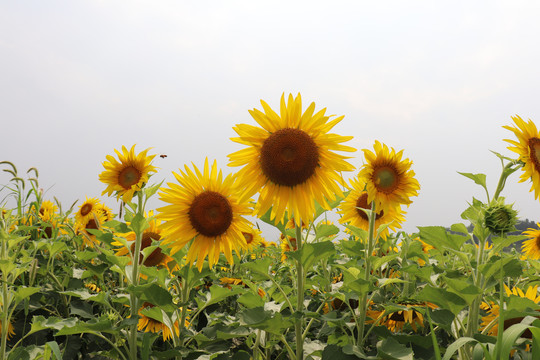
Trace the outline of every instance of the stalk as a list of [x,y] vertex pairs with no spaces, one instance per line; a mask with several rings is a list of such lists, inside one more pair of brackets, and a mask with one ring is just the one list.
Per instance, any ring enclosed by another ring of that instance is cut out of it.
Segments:
[[[139,266],[140,254],[142,239],[142,232],[137,232],[136,234],[135,247],[132,256],[132,285],[137,286],[139,283]],[[137,360],[137,328],[138,324],[134,323],[131,328],[131,331],[129,339],[130,347],[130,358],[133,360]],[[131,292],[130,296],[131,314],[131,318],[135,318],[138,316],[139,300],[137,296]],[[143,200],[143,194],[140,190],[137,194],[138,196],[138,202],[137,213],[144,216],[144,212],[142,200]]]
[[[9,281],[7,277],[9,275],[2,271],[2,322],[1,330],[0,359],[6,359],[6,350],[7,340],[9,321],[8,316],[9,296],[7,283]],[[7,259],[7,240],[2,235],[1,259],[3,260]],[[0,231],[4,232],[2,228]]]
[[[297,311],[302,314],[295,322],[296,351],[296,360],[303,360],[303,340],[302,331],[303,323],[302,325],[303,315],[304,285],[304,271],[302,261],[297,259],[296,261],[297,275]],[[302,246],[302,230],[301,226],[302,222],[300,218],[296,225],[296,237],[297,251],[301,252]]]
[[[369,215],[369,229],[368,234],[366,255],[365,264],[365,280],[368,282],[371,274],[371,256],[373,251],[374,245],[374,237],[376,212],[376,207],[374,202],[372,202],[371,207],[371,212]],[[358,333],[357,343],[360,348],[362,348],[364,339],[364,326],[367,314],[367,300],[368,296],[367,292],[363,294],[359,306],[360,315]]]

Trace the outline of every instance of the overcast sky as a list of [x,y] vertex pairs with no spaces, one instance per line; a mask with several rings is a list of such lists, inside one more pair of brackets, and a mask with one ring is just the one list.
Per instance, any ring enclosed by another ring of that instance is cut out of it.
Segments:
[[[229,140],[237,134],[231,128],[238,123],[256,124],[247,110],[260,107],[260,98],[276,109],[282,93],[301,93],[305,108],[313,101],[318,109],[327,108],[327,113],[346,116],[332,132],[355,137],[347,144],[358,149],[351,161],[358,169],[363,163],[361,148],[371,148],[376,139],[403,152],[412,162],[422,189],[408,210],[405,231],[416,231],[416,226],[449,225],[460,220],[460,214],[474,196],[485,201],[484,190],[456,172],[485,172],[492,194],[500,173],[500,162],[489,150],[513,156],[502,140],[513,136],[501,126],[510,124],[512,114],[533,119],[540,127],[540,2],[534,1],[270,1],[106,1],[0,1],[0,159],[14,162],[22,173],[31,166],[38,167],[46,198],[57,197],[66,207],[79,198],[99,196],[106,186],[97,180],[106,156],[123,145],[137,144],[138,151],[151,147],[154,154],[168,154],[167,159],[156,158],[154,164],[161,169],[152,179],[173,181],[171,172],[192,161],[201,167],[205,157],[216,160],[226,174],[236,170],[227,166],[227,155],[243,147]],[[510,178],[503,194],[518,209],[522,218],[540,220],[540,204],[529,191],[530,183],[518,183],[518,172]],[[102,197],[116,211],[116,201]],[[8,181],[7,173],[0,175],[2,185]],[[157,200],[151,206],[164,205]]]

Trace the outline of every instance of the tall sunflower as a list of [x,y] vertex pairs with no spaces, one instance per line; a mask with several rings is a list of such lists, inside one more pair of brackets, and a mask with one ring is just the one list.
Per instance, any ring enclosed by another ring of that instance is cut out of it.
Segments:
[[511,118],[514,120],[516,127],[506,126],[502,127],[513,132],[519,141],[507,139],[503,140],[514,146],[508,146],[508,149],[518,154],[520,159],[524,164],[522,169],[523,173],[521,174],[519,182],[530,180],[532,184],[530,191],[535,193],[535,199],[538,199],[540,195],[540,132],[530,118],[528,122],[526,122],[517,115]]
[[166,183],[170,188],[161,188],[160,199],[170,205],[159,208],[158,218],[165,221],[161,227],[165,236],[164,244],[169,244],[173,254],[183,248],[193,239],[187,255],[187,263],[197,262],[197,266],[201,271],[206,255],[211,268],[217,262],[222,251],[229,262],[233,263],[232,251],[239,253],[240,249],[246,249],[246,240],[243,233],[249,233],[252,228],[251,223],[242,216],[252,215],[252,210],[247,201],[240,201],[241,194],[235,186],[235,177],[231,174],[224,178],[220,169],[218,173],[216,161],[210,168],[206,158],[202,174],[195,165],[194,172],[186,165],[185,172],[179,170],[180,174],[173,173],[178,183]]
[[[523,232],[523,234],[529,237],[528,240],[525,240],[522,245],[522,252],[524,252],[525,257],[531,259],[536,260],[540,259],[540,229],[539,229],[530,228]],[[537,223],[537,226],[540,228],[540,223]]]
[[[371,206],[368,200],[368,194],[365,189],[366,183],[363,179],[357,177],[350,180],[351,187],[351,191],[341,203],[338,213],[343,215],[340,220],[341,223],[346,224],[348,223],[358,228],[368,231],[369,227],[369,217],[362,209],[370,210]],[[385,210],[381,209],[376,209],[375,222],[375,229],[378,229],[380,225],[389,224],[387,228],[382,231],[381,235],[385,240],[389,233],[389,229],[394,230],[401,228],[405,213],[399,205],[395,207],[390,207]]]
[[102,193],[102,195],[106,193],[109,197],[115,191],[117,195],[117,199],[121,197],[124,202],[130,202],[135,192],[140,191],[149,179],[150,173],[156,172],[156,168],[150,164],[155,155],[148,156],[147,153],[150,149],[146,149],[137,155],[135,153],[135,145],[128,151],[126,147],[122,145],[122,153],[115,149],[115,151],[118,156],[118,161],[111,155],[105,156],[108,161],[102,162],[105,169],[99,176],[99,180],[107,184],[107,188]]
[[389,149],[387,145],[375,140],[374,149],[374,153],[366,149],[363,150],[366,161],[359,173],[358,177],[362,179],[366,182],[366,190],[368,194],[367,202],[370,204],[374,201],[376,205],[376,210],[386,210],[404,204],[408,205],[413,201],[409,200],[411,196],[417,196],[420,186],[414,175],[414,171],[410,169],[412,162],[407,159],[402,159],[403,154],[403,150],[396,153],[393,148]]
[[[172,333],[170,328],[162,322],[148,316],[143,313],[143,309],[152,308],[155,306],[148,302],[144,302],[138,312],[139,318],[137,327],[139,331],[149,332],[156,333],[162,332],[163,341],[167,341],[167,340],[172,338]],[[173,325],[176,336],[178,336],[180,331],[179,327],[179,323],[177,319]],[[186,327],[188,324],[187,319],[186,321]]]
[[346,161],[347,157],[338,154],[333,151],[344,151],[353,152],[357,149],[340,144],[352,139],[352,136],[343,136],[327,133],[345,117],[343,116],[330,120],[330,116],[325,116],[326,108],[315,113],[315,106],[313,102],[302,114],[302,103],[300,94],[295,98],[290,94],[286,103],[283,93],[280,104],[280,115],[274,112],[265,102],[260,100],[265,113],[253,108],[250,114],[261,127],[244,124],[238,124],[233,128],[240,137],[230,139],[248,147],[229,155],[229,166],[243,166],[238,173],[241,188],[246,188],[246,196],[251,196],[259,192],[256,212],[262,216],[272,207],[271,218],[278,222],[283,219],[285,211],[302,221],[311,222],[315,213],[314,199],[323,207],[329,209],[327,201],[343,195],[340,187],[342,171],[351,171],[355,168]]

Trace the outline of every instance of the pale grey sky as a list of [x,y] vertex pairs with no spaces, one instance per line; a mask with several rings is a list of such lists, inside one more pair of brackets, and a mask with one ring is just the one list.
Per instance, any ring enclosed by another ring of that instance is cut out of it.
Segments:
[[[171,171],[193,161],[200,167],[205,157],[216,160],[226,174],[236,169],[227,167],[227,155],[242,147],[228,139],[237,135],[231,128],[238,123],[255,124],[247,110],[260,107],[260,98],[276,109],[282,93],[302,94],[305,109],[314,100],[317,110],[326,107],[328,113],[346,117],[333,132],[355,138],[348,144],[359,149],[351,161],[358,169],[363,163],[361,148],[371,148],[376,139],[404,152],[412,162],[422,190],[409,209],[405,229],[412,232],[420,225],[449,225],[460,220],[460,214],[473,196],[485,200],[483,190],[456,172],[485,172],[492,193],[500,173],[500,162],[489,150],[511,155],[502,139],[513,135],[501,127],[511,123],[510,116],[517,114],[540,125],[540,46],[540,3],[535,1],[444,2],[426,1],[271,1],[4,1],[0,3],[0,116],[2,127],[0,159],[14,162],[21,172],[36,165],[47,198],[58,197],[65,206],[86,196],[98,198],[105,187],[98,179],[105,156],[124,145],[136,144],[139,151],[152,146],[154,153],[169,155],[166,159],[155,158],[160,171],[153,179],[172,181]],[[540,204],[529,191],[530,184],[518,184],[517,172],[509,180],[504,195],[520,212],[521,217],[540,220]],[[102,198],[116,210],[115,200]],[[2,173],[0,179],[4,184],[8,177]],[[153,208],[163,205],[155,200]]]

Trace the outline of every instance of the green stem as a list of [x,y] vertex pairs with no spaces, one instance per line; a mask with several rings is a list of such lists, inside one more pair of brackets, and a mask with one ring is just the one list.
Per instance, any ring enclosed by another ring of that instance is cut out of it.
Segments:
[[[139,285],[139,265],[142,237],[142,232],[136,231],[135,247],[132,256],[132,275],[131,281],[134,286]],[[138,323],[134,323],[131,328],[131,331],[129,339],[130,347],[130,356],[131,360],[137,360],[137,330]],[[137,296],[134,293],[130,293],[131,318],[135,318],[138,316],[139,300]],[[137,213],[144,216],[143,201],[143,192],[137,192],[138,198],[138,202]]]
[[[304,289],[304,269],[301,260],[297,259],[296,261],[297,277],[297,310],[301,315],[296,319],[295,324],[296,350],[296,360],[303,360],[303,339],[302,335],[303,319],[303,311]],[[301,253],[302,247],[302,230],[301,225],[302,223],[302,219],[297,219],[296,230],[296,237],[297,251]]]
[[181,321],[179,325],[181,339],[180,343],[183,347],[185,338],[182,335],[185,326],[185,322],[187,317],[187,307],[189,299],[190,292],[189,281],[188,283],[189,273],[189,268],[186,272],[186,278],[182,281],[181,300],[182,306],[181,317]]
[[[369,215],[369,227],[367,243],[367,247],[365,257],[365,280],[369,282],[371,275],[371,258],[374,246],[375,219],[376,217],[376,207],[375,202],[372,202],[371,207],[371,211]],[[368,294],[367,292],[362,295],[359,306],[359,314],[360,318],[358,324],[359,325],[357,343],[360,348],[362,348],[364,339],[364,326],[367,315],[367,302]]]
[[430,314],[430,309],[426,304],[426,314],[427,316],[430,329],[430,333],[435,354],[436,360],[441,360],[440,348],[439,347],[436,336],[434,331],[432,322]]
[[[2,269],[2,279],[4,279],[2,286],[2,317],[0,353],[0,359],[6,359],[6,352],[7,340],[9,325],[9,307],[10,303],[7,282],[10,281],[9,274],[6,274]],[[7,260],[7,238],[2,237],[2,239],[0,259]],[[0,231],[4,232],[2,228]],[[6,233],[1,235],[7,235]]]

